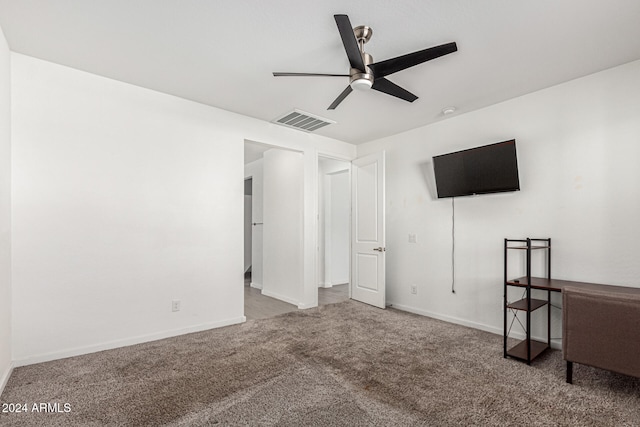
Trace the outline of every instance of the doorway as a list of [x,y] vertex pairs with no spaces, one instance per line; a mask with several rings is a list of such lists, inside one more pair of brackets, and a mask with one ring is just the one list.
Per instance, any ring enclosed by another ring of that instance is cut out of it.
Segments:
[[350,172],[351,162],[327,157],[318,156],[318,241],[317,264],[318,304],[322,305],[344,301],[350,298],[350,213],[351,197]]
[[[385,296],[384,269],[384,152],[349,161],[312,153],[308,153],[251,141],[245,141],[245,179],[251,178],[252,187],[251,274],[248,290],[256,290],[259,297],[268,297],[286,304],[293,310],[346,300],[351,298],[383,308]],[[307,163],[314,155],[313,163]]]
[[[245,315],[248,319],[263,318],[298,309],[301,293],[300,285],[303,281],[303,199],[304,165],[302,152],[245,140],[245,187],[251,179],[251,217],[249,221],[248,205],[249,201],[245,195],[245,230],[249,223],[252,231],[245,233],[245,267],[250,248],[251,258],[250,279],[245,275],[244,303]],[[250,233],[252,242],[247,241]]]

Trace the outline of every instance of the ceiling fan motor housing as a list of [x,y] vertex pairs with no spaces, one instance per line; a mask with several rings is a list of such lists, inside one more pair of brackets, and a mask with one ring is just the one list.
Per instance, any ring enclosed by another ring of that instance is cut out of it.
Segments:
[[373,63],[373,59],[371,55],[365,52],[362,52],[362,56],[365,67],[365,73],[361,70],[354,68],[350,68],[350,85],[352,89],[357,90],[366,90],[371,88],[373,84],[374,78],[373,74],[371,70],[368,66],[369,64]]

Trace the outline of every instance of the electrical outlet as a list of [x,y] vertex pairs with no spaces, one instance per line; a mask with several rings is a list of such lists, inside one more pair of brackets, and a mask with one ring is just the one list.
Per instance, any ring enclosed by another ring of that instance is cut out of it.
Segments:
[[408,237],[408,242],[411,243],[417,243],[417,235],[415,234],[409,234]]
[[172,312],[175,312],[180,311],[181,305],[181,301],[179,300],[173,300],[172,303]]
[[417,294],[417,286],[416,284],[412,284],[411,287],[411,294]]

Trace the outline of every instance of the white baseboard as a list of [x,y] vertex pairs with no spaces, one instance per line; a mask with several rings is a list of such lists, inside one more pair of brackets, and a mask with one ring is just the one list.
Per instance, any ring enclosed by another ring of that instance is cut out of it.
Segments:
[[269,297],[275,298],[293,305],[298,306],[300,303],[296,300],[292,298],[275,293],[264,289],[262,289],[262,294]]
[[246,317],[243,316],[235,318],[220,321],[201,324],[183,328],[145,335],[128,338],[95,345],[84,346],[66,350],[25,357],[13,361],[13,366],[18,367],[81,355],[128,346],[177,336],[246,322]]
[[[489,325],[451,316],[433,312],[405,305],[388,302],[392,307],[400,310],[444,321],[481,330],[502,336],[504,332],[502,328],[497,328]],[[562,346],[561,341],[555,340],[551,340],[551,348],[561,350]],[[509,337],[520,339],[525,339],[525,334],[518,332],[512,332]],[[531,337],[540,341],[545,341],[547,337]]]
[[334,282],[325,282],[318,285],[319,288],[330,288],[334,286],[344,285],[348,285],[349,284],[349,280],[345,280],[347,279],[343,280],[339,280]]
[[0,377],[0,396],[1,396],[10,377],[12,373],[14,367],[14,363],[10,363],[5,372]]
[[258,289],[262,290],[261,289],[263,288],[262,284],[255,282],[250,282],[250,287]]
[[425,310],[405,305],[388,302],[392,307],[401,310],[424,316],[429,317],[448,322],[486,331],[492,333],[499,335],[503,334],[502,328],[496,328],[489,325],[471,321],[464,319]]

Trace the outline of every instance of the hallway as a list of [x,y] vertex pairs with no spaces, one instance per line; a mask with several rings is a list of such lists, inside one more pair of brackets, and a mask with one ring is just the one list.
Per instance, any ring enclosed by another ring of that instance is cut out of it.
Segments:
[[[245,315],[247,320],[268,318],[289,312],[297,310],[296,306],[277,299],[262,295],[260,290],[249,286],[251,280],[249,275],[245,276],[244,299]],[[318,288],[318,305],[331,304],[348,300],[348,284],[338,285],[329,288]]]

